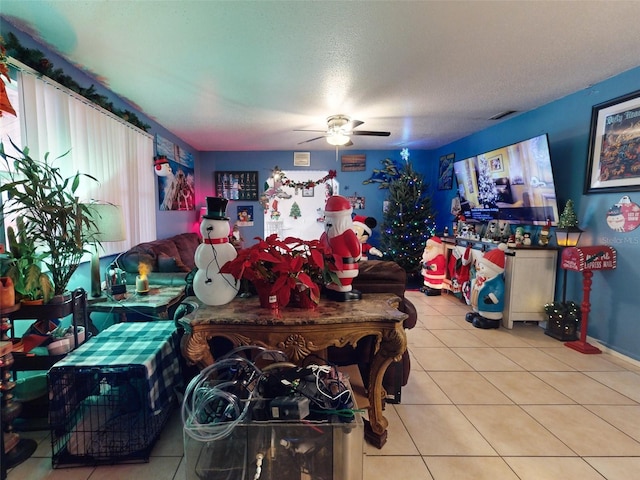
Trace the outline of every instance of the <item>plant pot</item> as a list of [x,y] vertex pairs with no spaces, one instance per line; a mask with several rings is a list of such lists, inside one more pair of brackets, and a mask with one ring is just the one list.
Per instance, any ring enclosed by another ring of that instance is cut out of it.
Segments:
[[44,304],[44,300],[41,298],[39,299],[32,299],[34,300],[28,299],[23,299],[22,298],[21,303],[26,306],[43,305]]
[[311,299],[310,290],[307,288],[300,290],[296,288],[292,293],[291,304],[294,306],[302,309],[313,310],[317,309],[319,304]]
[[291,291],[287,289],[281,289],[278,291],[272,293],[271,290],[273,285],[266,282],[253,282],[259,298],[261,307],[274,309],[283,308],[289,304],[291,297]]
[[7,308],[15,305],[15,291],[13,282],[10,277],[0,277],[0,308]]

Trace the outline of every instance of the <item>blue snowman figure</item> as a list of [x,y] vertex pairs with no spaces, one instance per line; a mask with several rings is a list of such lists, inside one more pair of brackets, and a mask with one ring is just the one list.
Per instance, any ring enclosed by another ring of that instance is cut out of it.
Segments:
[[198,269],[194,277],[193,287],[196,297],[205,304],[212,306],[223,305],[232,301],[238,293],[239,284],[231,274],[223,274],[219,273],[221,266],[237,257],[237,251],[229,241],[230,223],[226,213],[227,199],[219,197],[206,197],[207,211],[202,220],[200,227],[200,232],[203,238],[203,243],[199,245],[195,253],[195,264]]

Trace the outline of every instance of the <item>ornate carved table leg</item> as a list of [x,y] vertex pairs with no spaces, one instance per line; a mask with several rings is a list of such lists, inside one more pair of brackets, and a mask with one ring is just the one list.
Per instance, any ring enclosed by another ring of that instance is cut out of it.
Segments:
[[365,423],[365,437],[370,443],[378,448],[382,448],[387,439],[387,431],[388,421],[383,415],[383,400],[385,396],[385,392],[382,384],[384,375],[389,364],[393,361],[399,361],[406,349],[407,344],[406,335],[401,323],[396,329],[385,331],[378,349],[374,356],[371,367],[369,377],[369,421]]

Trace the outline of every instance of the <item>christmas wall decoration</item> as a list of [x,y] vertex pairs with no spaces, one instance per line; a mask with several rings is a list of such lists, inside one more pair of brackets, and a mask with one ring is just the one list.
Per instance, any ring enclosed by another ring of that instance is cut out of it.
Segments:
[[299,219],[297,218],[301,216],[301,211],[299,206],[297,202],[294,202],[291,207],[290,211],[289,216],[295,219]]
[[435,234],[435,224],[429,192],[429,187],[422,174],[415,172],[408,160],[409,152],[405,149],[401,154],[405,163],[398,172],[398,176],[389,183],[389,194],[386,200],[388,207],[384,213],[381,231],[381,250],[409,273],[416,273],[420,271],[423,250],[428,239]]
[[629,196],[625,195],[608,210],[606,219],[608,227],[617,232],[629,232],[636,229],[640,224],[640,206],[631,200]]

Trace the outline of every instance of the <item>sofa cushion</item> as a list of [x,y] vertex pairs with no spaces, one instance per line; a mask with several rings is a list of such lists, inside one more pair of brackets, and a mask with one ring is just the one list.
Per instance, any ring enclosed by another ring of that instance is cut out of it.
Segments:
[[131,248],[131,249],[121,255],[118,259],[118,264],[125,272],[134,273],[138,273],[140,263],[145,263],[149,265],[152,271],[157,271],[157,255],[153,250],[144,246],[144,244],[140,244]]
[[172,238],[180,255],[181,262],[188,267],[189,271],[195,268],[195,253],[200,243],[200,237],[194,233],[184,233],[172,237]]
[[[188,266],[184,264],[180,256],[180,254],[176,245],[172,238],[167,239],[158,240],[145,244],[140,244],[142,245],[151,247],[156,254],[157,258],[161,254],[163,254],[170,258],[174,258],[176,263],[176,271],[187,272],[191,270]],[[154,271],[160,271],[157,267]]]
[[158,268],[158,272],[163,273],[179,272],[183,271],[178,267],[177,261],[175,257],[170,257],[166,254],[160,253],[157,258]]

